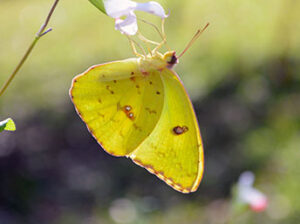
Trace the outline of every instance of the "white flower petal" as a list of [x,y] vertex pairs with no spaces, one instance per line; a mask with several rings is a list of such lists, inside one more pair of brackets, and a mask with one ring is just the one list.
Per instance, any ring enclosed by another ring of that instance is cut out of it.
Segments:
[[[105,10],[107,14],[111,17],[115,19],[115,28],[120,31],[124,34],[131,35],[135,35],[138,30],[137,21],[136,17],[134,13],[135,10],[138,10],[146,12],[153,14],[162,18],[165,18],[169,15],[166,15],[163,8],[159,3],[152,1],[144,3],[137,3],[133,1],[129,0],[103,0]],[[126,15],[126,19],[121,19],[119,18]]]
[[113,18],[119,18],[119,17],[128,15],[137,7],[137,3],[130,0],[104,0],[104,5],[107,15],[108,15]]
[[266,198],[261,192],[256,189],[252,187],[246,187],[243,186],[239,187],[239,197],[240,201],[250,204],[255,204],[256,202]]
[[255,177],[253,173],[248,171],[243,173],[242,173],[239,179],[237,187],[238,187],[238,199],[240,202],[245,203],[250,205],[252,210],[259,212],[259,211],[263,211],[267,206],[267,198],[263,193],[256,189],[252,186],[254,182]]
[[135,9],[136,10],[144,11],[149,13],[153,14],[162,18],[165,18],[169,16],[167,15],[166,15],[164,10],[162,6],[159,3],[152,1],[144,3],[137,3],[137,5]]
[[138,30],[136,15],[132,12],[123,20],[121,19],[116,19],[115,25],[115,29],[120,31],[123,34],[131,35],[135,35]]
[[255,177],[253,173],[249,171],[245,171],[247,172],[243,172],[240,176],[238,181],[238,185],[248,186],[252,186],[254,182]]

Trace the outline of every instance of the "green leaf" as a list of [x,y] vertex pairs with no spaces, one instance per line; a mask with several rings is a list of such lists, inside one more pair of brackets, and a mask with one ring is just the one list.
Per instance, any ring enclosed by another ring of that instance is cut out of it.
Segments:
[[94,6],[104,13],[107,14],[104,6],[103,0],[89,0]]
[[7,119],[3,121],[0,121],[0,132],[4,130],[9,131],[15,131],[16,129],[16,127],[14,121],[10,118]]

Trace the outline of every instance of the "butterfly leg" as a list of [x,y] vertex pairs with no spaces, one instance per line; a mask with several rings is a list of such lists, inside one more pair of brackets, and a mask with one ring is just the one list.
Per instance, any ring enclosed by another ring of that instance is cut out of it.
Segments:
[[[133,52],[137,57],[141,57],[144,58],[146,57],[146,53],[142,47],[140,45],[127,35],[126,35],[129,41],[132,48]],[[143,55],[139,53],[138,52],[135,46],[135,44],[141,49],[144,54],[145,55]]]
[[166,36],[164,27],[165,19],[162,19],[162,26],[161,24],[162,28],[161,26],[162,34],[162,40],[163,38],[162,42],[151,52],[154,54],[164,45],[166,45],[166,47],[170,50],[169,46],[166,44]]
[[144,42],[144,43],[147,47],[148,51],[150,54],[151,56],[152,54],[152,52],[149,46],[149,44],[157,45],[157,47],[160,43],[153,41],[152,41],[148,39],[139,32],[138,34],[138,38],[143,42]]
[[138,19],[147,24],[152,26],[158,33],[162,39],[164,39],[163,35],[157,26],[154,24],[145,20],[141,19],[138,18]]
[[[149,40],[146,37],[147,41],[146,39],[147,42],[158,46],[150,53],[151,55],[157,51],[164,45],[166,45],[166,46],[170,52],[171,48],[166,44],[166,35],[164,29],[164,24],[165,20],[163,19],[162,19],[161,32],[159,29],[156,25],[152,23],[142,19],[138,19],[145,23],[152,26],[155,29],[162,39],[162,42],[160,43]],[[142,38],[144,37],[140,37],[140,39]]]
[[150,40],[145,37],[144,37],[139,31],[138,36],[144,43],[147,43],[155,45],[160,45],[160,43],[153,41]]

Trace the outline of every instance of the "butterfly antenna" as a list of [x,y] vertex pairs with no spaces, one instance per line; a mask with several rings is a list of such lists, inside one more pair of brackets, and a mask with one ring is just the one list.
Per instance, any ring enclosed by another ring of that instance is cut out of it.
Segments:
[[207,23],[205,27],[202,29],[201,30],[199,29],[188,44],[187,45],[185,48],[182,52],[177,58],[180,58],[191,46],[198,38],[206,29],[209,25],[209,23]]
[[141,40],[145,43],[146,42],[150,44],[157,45],[159,45],[159,43],[154,41],[150,40],[143,35],[142,35],[140,31],[138,31],[138,38]]

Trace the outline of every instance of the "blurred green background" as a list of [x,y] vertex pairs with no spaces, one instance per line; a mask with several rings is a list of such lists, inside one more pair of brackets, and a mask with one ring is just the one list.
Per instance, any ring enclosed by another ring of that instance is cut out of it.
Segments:
[[[114,30],[114,21],[100,12],[86,0],[61,0],[50,23],[54,30],[42,38],[26,63],[0,100],[0,121],[12,116],[17,124],[17,132],[1,132],[0,137],[0,223],[7,224],[21,223],[68,224],[136,223],[140,224],[161,223],[189,224],[200,223],[234,223],[275,223],[300,224],[300,73],[300,0],[221,0],[217,1],[203,0],[182,1],[178,0],[159,1],[170,14],[166,22],[166,31],[169,45],[179,53],[198,28],[210,22],[210,26],[181,60],[175,69],[182,79],[192,98],[200,125],[205,149],[205,171],[204,178],[197,192],[187,195],[176,192],[154,176],[125,158],[115,158],[105,153],[91,136],[73,108],[68,93],[72,78],[92,65],[132,57],[132,52],[125,36]],[[53,1],[47,0],[0,0],[0,86],[6,80],[22,56],[47,15]],[[231,191],[241,172],[252,170],[257,176],[255,186],[267,195],[269,202],[267,210],[261,214],[248,210],[231,218],[232,195]],[[139,24],[140,29],[149,39],[160,40],[154,30],[146,24]],[[138,12],[138,16],[159,24],[159,19]]]

